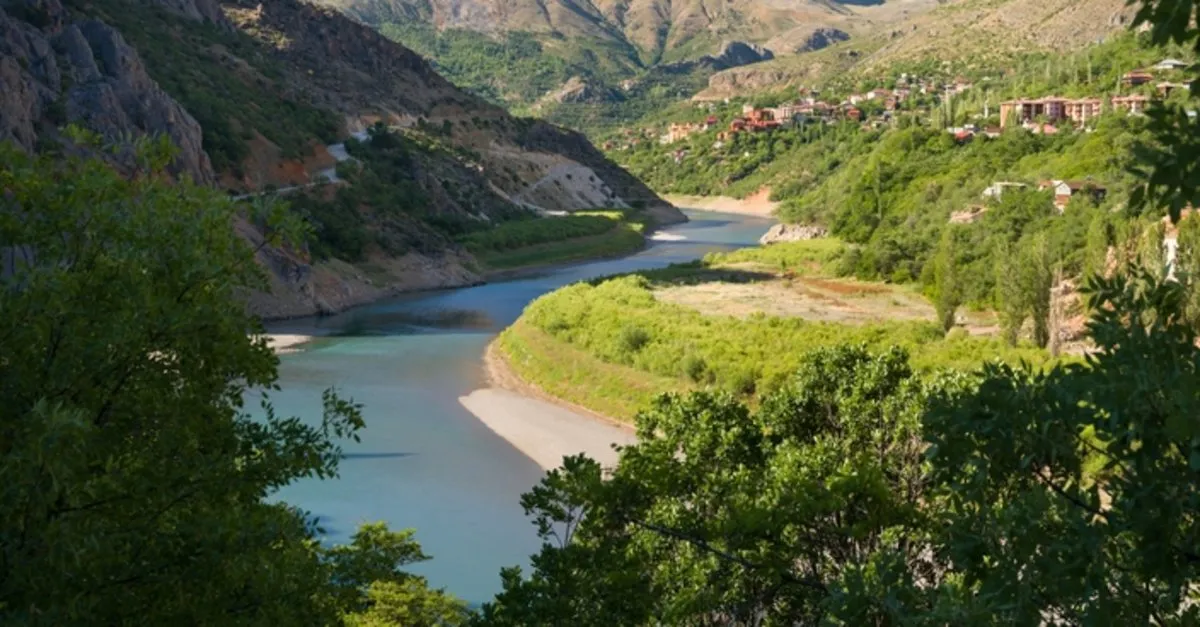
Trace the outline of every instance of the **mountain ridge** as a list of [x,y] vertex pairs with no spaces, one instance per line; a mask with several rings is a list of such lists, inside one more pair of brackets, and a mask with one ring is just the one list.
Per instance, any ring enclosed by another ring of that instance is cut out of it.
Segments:
[[[399,290],[468,284],[481,280],[469,256],[441,226],[505,220],[531,209],[511,200],[558,168],[570,167],[591,177],[587,194],[563,185],[543,186],[536,197],[541,209],[569,211],[594,207],[597,196],[616,206],[647,208],[660,222],[681,221],[682,215],[593,147],[584,136],[534,120],[522,120],[455,87],[418,55],[334,11],[296,0],[242,1],[188,0],[62,2],[55,0],[0,0],[0,136],[30,151],[54,150],[64,125],[76,124],[99,132],[107,142],[120,144],[142,135],[167,134],[180,149],[174,172],[245,195],[287,185],[332,212],[346,183],[303,191],[336,163],[325,146],[380,121],[445,146],[432,153],[420,143],[406,142],[409,167],[395,171],[421,198],[418,215],[406,216],[386,207],[337,209],[370,234],[361,260],[315,260],[307,253],[265,248],[259,259],[271,273],[272,291],[249,300],[263,317],[285,317],[340,310]],[[250,220],[237,228],[251,242],[262,239]]]

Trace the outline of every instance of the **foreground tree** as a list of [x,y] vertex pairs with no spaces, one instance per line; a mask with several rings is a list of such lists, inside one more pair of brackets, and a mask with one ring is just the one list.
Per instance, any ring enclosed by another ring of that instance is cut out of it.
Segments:
[[1152,271],[1135,271],[1132,277],[1096,278],[1087,287],[1097,307],[1088,329],[1099,350],[1083,363],[1069,363],[1042,374],[1026,368],[987,367],[977,391],[950,404],[937,404],[926,417],[933,484],[946,507],[937,512],[942,560],[963,576],[971,591],[962,613],[986,624],[1035,624],[1050,616],[1062,624],[1117,625],[1192,625],[1200,621],[1200,481],[1200,423],[1200,357],[1193,328],[1184,318],[1184,289],[1177,283],[1161,281]]
[[264,500],[278,488],[300,478],[334,476],[340,454],[336,439],[351,437],[363,426],[358,407],[330,392],[325,394],[323,417],[316,426],[275,414],[264,400],[262,416],[253,419],[242,407],[247,390],[274,388],[277,361],[236,295],[260,283],[252,251],[233,233],[234,205],[215,191],[168,181],[161,168],[171,159],[167,143],[138,142],[139,173],[123,177],[98,160],[34,158],[0,144],[0,618],[5,624],[198,624],[328,625],[374,604],[365,594],[372,581],[425,586],[399,568],[422,556],[411,537],[372,527],[345,548],[323,549],[308,518],[289,505]]
[[[509,570],[504,591],[481,615],[487,624],[1049,625],[1200,625],[1200,349],[1188,302],[1189,280],[1171,282],[1152,269],[1129,268],[1112,278],[1093,277],[1087,282],[1095,354],[1047,370],[991,365],[945,389],[899,373],[884,357],[811,358],[794,386],[765,401],[757,412],[708,394],[666,399],[639,418],[639,443],[624,450],[609,481],[591,460],[572,458],[525,499],[547,541],[528,580]],[[1145,184],[1132,198],[1134,208],[1166,208],[1176,222],[1185,207],[1200,205],[1200,121],[1179,106],[1155,106],[1149,115],[1156,143],[1139,148]],[[1144,0],[1135,24],[1150,24],[1153,42],[1189,44],[1200,54],[1198,0]],[[1011,340],[1030,307],[998,286]],[[1003,276],[1021,277],[1014,263]]]
[[956,325],[956,314],[963,301],[962,286],[958,264],[958,229],[951,226],[945,229],[932,262],[932,284],[930,290],[938,321],[946,332]]
[[[950,396],[952,382],[927,383],[914,376],[900,350],[878,355],[849,347],[809,353],[793,381],[753,412],[727,395],[706,393],[665,397],[638,418],[639,443],[623,450],[620,463],[607,481],[595,461],[571,458],[523,500],[547,542],[528,581],[512,570],[505,575],[505,591],[483,611],[484,622],[497,625],[614,624],[813,624],[834,613],[855,624],[866,624],[888,614],[884,599],[865,593],[887,582],[876,579],[881,571],[935,581],[941,577],[924,538],[921,505],[924,495],[919,417],[930,398]],[[905,595],[924,597],[915,587],[906,587]]]
[[753,412],[728,397],[706,393],[666,398],[638,418],[639,443],[624,449],[609,479],[594,461],[572,458],[524,499],[547,542],[527,580],[516,571],[506,573],[505,590],[482,614],[484,624],[991,625],[1031,624],[1094,625],[1200,625],[1200,368],[1196,332],[1185,316],[1185,288],[1148,270],[1088,283],[1094,314],[1089,326],[1097,353],[1047,370],[991,364],[973,375],[922,379],[910,373],[901,353],[873,355],[849,347],[810,353],[791,385],[767,399]]

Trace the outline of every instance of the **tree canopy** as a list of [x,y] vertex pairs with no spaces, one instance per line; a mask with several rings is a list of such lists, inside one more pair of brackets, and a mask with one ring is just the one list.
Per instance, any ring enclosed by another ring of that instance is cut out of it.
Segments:
[[[340,439],[353,438],[363,424],[358,406],[330,391],[324,395],[323,419],[316,426],[276,414],[265,399],[261,418],[252,418],[243,405],[249,389],[274,390],[277,360],[237,296],[261,279],[252,251],[232,228],[236,219],[266,220],[273,207],[259,206],[260,215],[241,215],[222,194],[165,176],[172,148],[164,141],[138,141],[133,154],[139,167],[124,175],[97,158],[30,156],[0,144],[0,484],[0,622],[39,625],[90,624],[165,624],[328,625],[395,599],[381,596],[403,592],[404,607],[438,606],[438,612],[462,613],[459,605],[399,568],[424,557],[410,535],[369,525],[345,547],[323,547],[311,519],[294,507],[267,499],[281,486],[301,478],[329,478],[337,472]],[[267,240],[284,246],[291,229],[283,225]],[[71,149],[105,149],[89,142]]]

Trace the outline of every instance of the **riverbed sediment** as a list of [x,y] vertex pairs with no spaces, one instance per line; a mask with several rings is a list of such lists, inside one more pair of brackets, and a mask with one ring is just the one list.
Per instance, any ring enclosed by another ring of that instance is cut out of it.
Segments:
[[563,457],[583,453],[607,467],[615,466],[618,458],[614,445],[622,446],[634,443],[636,439],[632,426],[595,413],[552,396],[520,378],[509,366],[493,341],[486,350],[484,360],[489,387],[478,389],[458,399],[460,403],[490,429],[547,471],[561,466]]

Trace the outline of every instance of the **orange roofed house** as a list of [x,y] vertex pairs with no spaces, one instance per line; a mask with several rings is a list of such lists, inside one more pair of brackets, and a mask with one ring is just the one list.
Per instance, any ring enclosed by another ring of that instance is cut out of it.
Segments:
[[1082,192],[1090,194],[1095,202],[1100,202],[1107,196],[1107,188],[1090,180],[1077,180],[1073,181],[1063,180],[1048,180],[1039,182],[1038,190],[1054,189],[1054,205],[1060,214],[1064,211],[1072,196]]

